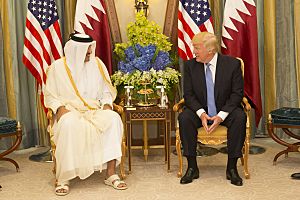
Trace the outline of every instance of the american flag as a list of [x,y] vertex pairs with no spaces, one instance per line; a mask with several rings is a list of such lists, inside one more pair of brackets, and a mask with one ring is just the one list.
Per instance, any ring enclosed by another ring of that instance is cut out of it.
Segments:
[[60,30],[59,19],[55,2],[55,0],[29,0],[26,21],[24,44],[23,57],[23,62],[36,79],[39,86],[43,87],[46,81],[46,71],[48,67],[54,60],[58,59],[63,56],[62,39]]
[[194,58],[193,51],[192,43],[191,41],[194,35],[200,32],[208,31],[209,32],[214,33],[212,22],[212,18],[208,0],[179,0],[178,21],[178,52],[180,57],[184,60],[188,60]]

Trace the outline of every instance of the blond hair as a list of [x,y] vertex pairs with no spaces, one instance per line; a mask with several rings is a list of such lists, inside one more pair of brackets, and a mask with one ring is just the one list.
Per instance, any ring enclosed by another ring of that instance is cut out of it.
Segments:
[[218,41],[217,37],[213,34],[208,32],[201,32],[195,35],[194,36],[192,40],[193,45],[201,44],[201,42],[204,46],[206,48],[213,53],[214,53],[218,52],[219,48]]

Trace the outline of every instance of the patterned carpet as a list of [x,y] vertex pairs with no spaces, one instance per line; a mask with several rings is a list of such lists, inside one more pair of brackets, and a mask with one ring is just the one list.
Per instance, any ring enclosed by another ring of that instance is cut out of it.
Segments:
[[[86,200],[134,199],[153,200],[182,199],[187,200],[191,199],[220,200],[241,200],[274,200],[297,199],[300,186],[300,181],[291,179],[290,175],[295,172],[300,172],[300,153],[291,153],[288,158],[280,157],[276,166],[272,166],[272,161],[277,152],[285,148],[269,139],[263,139],[255,139],[252,143],[266,148],[266,152],[262,154],[250,155],[249,162],[249,166],[251,178],[244,181],[244,186],[240,187],[233,186],[225,177],[225,172],[227,155],[220,153],[213,156],[203,157],[198,157],[198,165],[200,169],[200,178],[187,185],[183,185],[179,184],[179,180],[176,176],[177,170],[177,158],[173,153],[171,156],[171,173],[166,172],[167,167],[164,163],[163,150],[159,149],[151,149],[149,152],[148,162],[145,162],[141,150],[133,150],[132,172],[126,179],[129,189],[122,191],[117,191],[103,184],[104,177],[104,173],[95,172],[92,176],[85,180],[75,179],[71,181],[71,186],[70,194],[64,197],[59,197],[54,194],[54,177],[51,171],[52,167],[52,163],[30,161],[28,157],[32,154],[44,149],[32,149],[20,150],[10,156],[16,160],[20,166],[20,172],[17,173],[11,163],[0,161],[0,184],[2,187],[0,194],[0,200],[39,200],[43,199]],[[242,167],[238,166],[240,173],[242,176]],[[184,171],[187,164],[184,161]]]

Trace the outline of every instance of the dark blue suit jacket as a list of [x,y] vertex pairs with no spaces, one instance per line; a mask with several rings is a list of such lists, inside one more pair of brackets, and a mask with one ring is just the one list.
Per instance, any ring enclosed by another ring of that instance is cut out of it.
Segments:
[[[244,95],[244,85],[242,72],[241,68],[241,64],[239,60],[233,57],[218,54],[215,78],[215,89],[214,93],[217,112],[222,111],[230,113],[232,111],[236,108],[241,106],[241,102]],[[196,61],[196,59],[192,59],[184,63],[184,96],[185,104],[187,107],[195,112],[201,108],[203,108],[207,113],[207,100],[206,85],[204,68],[204,64]]]

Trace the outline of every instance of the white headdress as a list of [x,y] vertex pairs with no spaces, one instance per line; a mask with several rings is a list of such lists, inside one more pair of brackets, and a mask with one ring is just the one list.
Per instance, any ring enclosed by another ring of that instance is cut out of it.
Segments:
[[66,60],[66,62],[72,73],[74,80],[78,79],[83,68],[85,63],[85,58],[90,44],[92,48],[92,52],[90,56],[91,60],[94,60],[95,57],[96,41],[92,41],[94,40],[89,35],[78,33],[75,34],[71,34],[70,36],[70,40],[66,42],[64,49]]

